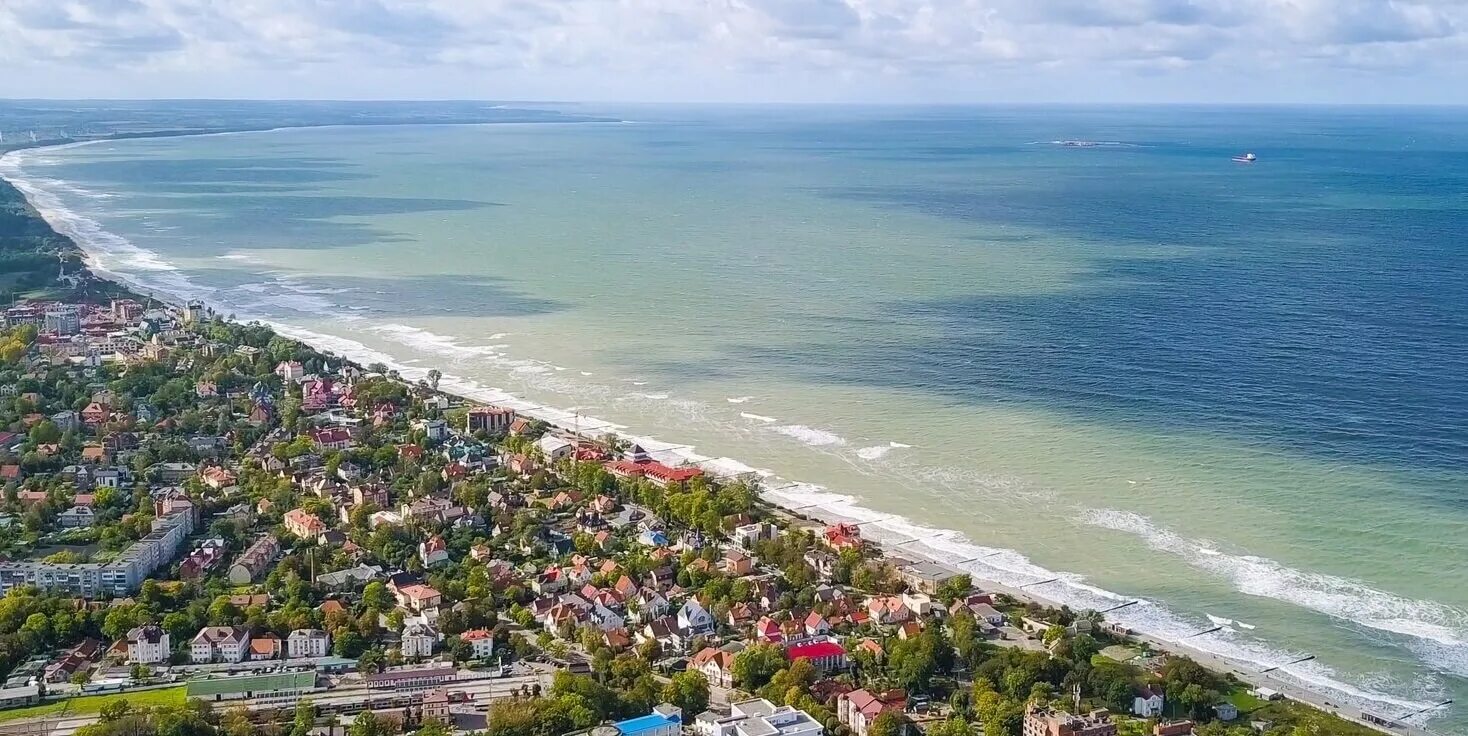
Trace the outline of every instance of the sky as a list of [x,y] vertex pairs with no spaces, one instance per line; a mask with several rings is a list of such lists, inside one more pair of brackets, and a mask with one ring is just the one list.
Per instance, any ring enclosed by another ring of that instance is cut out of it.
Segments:
[[1103,102],[1211,102],[1468,104],[1468,0],[318,0],[0,0],[0,97],[89,98],[485,99],[680,102],[863,102],[868,103]]

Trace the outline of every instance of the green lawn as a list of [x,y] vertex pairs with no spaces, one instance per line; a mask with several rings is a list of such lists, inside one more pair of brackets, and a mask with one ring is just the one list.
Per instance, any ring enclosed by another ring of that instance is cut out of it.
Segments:
[[1229,694],[1226,699],[1237,707],[1241,714],[1248,714],[1262,707],[1266,702],[1250,693],[1248,687],[1239,687]]
[[81,696],[55,702],[21,708],[0,711],[0,721],[7,721],[58,715],[84,715],[97,713],[105,703],[117,700],[126,700],[136,707],[163,705],[182,705],[185,701],[185,686],[131,692]]

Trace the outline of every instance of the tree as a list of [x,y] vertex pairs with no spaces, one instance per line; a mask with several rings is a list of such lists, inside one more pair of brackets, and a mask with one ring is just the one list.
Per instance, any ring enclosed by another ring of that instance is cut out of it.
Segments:
[[936,590],[936,597],[946,604],[950,604],[955,600],[969,592],[973,587],[971,577],[967,574],[960,574],[943,582]]
[[358,632],[351,629],[339,629],[333,644],[333,652],[336,656],[350,658],[360,654],[366,643]]
[[51,420],[47,419],[39,422],[29,431],[28,439],[32,445],[51,444],[58,442],[61,438],[62,434],[59,428]]
[[962,718],[956,716],[928,727],[925,732],[925,736],[972,736],[972,726]]
[[131,704],[126,700],[119,699],[107,701],[101,705],[98,712],[100,719],[104,722],[111,722],[116,721],[128,715],[131,709]]
[[363,600],[369,609],[381,612],[391,610],[394,606],[394,600],[392,595],[381,581],[371,581],[365,587],[363,593]]
[[436,369],[430,369],[427,373],[426,377],[431,390],[437,391],[438,386],[442,376],[441,372]]
[[416,736],[452,736],[453,730],[446,724],[436,719],[428,719],[424,723],[416,732]]
[[904,730],[904,721],[902,715],[893,710],[884,710],[868,727],[867,736],[900,736]]
[[290,736],[308,736],[315,723],[315,705],[309,699],[303,699],[296,702],[293,724]]
[[731,668],[735,679],[745,690],[753,690],[764,686],[779,670],[783,669],[785,662],[784,654],[777,647],[767,644],[759,644],[746,649],[735,656]]
[[393,722],[380,719],[370,711],[362,711],[356,715],[348,731],[349,736],[390,736],[396,732]]
[[709,688],[707,680],[697,671],[684,671],[673,676],[663,688],[661,695],[664,700],[682,709],[682,713],[693,714],[701,713],[707,710],[709,700]]

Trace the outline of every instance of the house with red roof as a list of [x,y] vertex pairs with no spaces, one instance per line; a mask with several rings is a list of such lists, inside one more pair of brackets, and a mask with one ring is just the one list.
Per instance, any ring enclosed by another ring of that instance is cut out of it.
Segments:
[[200,470],[199,474],[204,485],[217,490],[235,485],[237,481],[236,474],[227,469],[219,466],[210,466]]
[[111,414],[111,408],[93,400],[81,413],[83,422],[90,426],[96,426],[105,422]]
[[905,691],[897,690],[875,693],[862,688],[839,696],[837,703],[837,715],[840,722],[848,727],[855,736],[866,736],[870,726],[883,712],[892,712],[901,715],[906,710],[907,697]]
[[486,659],[493,655],[494,647],[494,636],[492,631],[482,628],[465,631],[460,634],[460,639],[470,644],[475,659]]
[[755,637],[758,641],[770,643],[778,643],[784,641],[784,632],[779,622],[768,616],[763,616],[755,623]]
[[310,431],[308,435],[314,447],[319,450],[326,450],[330,449],[337,450],[349,449],[354,443],[352,433],[345,427],[329,427],[327,428],[317,428]]
[[867,600],[867,610],[872,620],[879,624],[894,625],[907,621],[912,617],[912,613],[900,596],[873,596]]
[[806,636],[822,636],[830,633],[831,627],[829,620],[824,616],[817,612],[813,611],[807,615],[804,621],[804,628]]
[[848,663],[847,652],[841,644],[832,638],[806,641],[786,646],[785,655],[789,661],[807,660],[818,670],[825,672],[832,672],[846,669]]
[[857,525],[849,523],[840,523],[827,527],[824,531],[823,538],[827,545],[836,550],[843,550],[849,548],[859,549],[862,545],[861,531]]
[[644,478],[656,485],[663,487],[673,484],[685,483],[704,474],[701,469],[690,467],[673,468],[652,460],[618,460],[605,463],[604,468],[613,475],[621,479]]

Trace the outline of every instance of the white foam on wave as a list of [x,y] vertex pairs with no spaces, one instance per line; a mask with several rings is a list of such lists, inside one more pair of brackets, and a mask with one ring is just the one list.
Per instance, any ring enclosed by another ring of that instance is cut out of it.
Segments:
[[732,397],[726,398],[726,402],[733,404],[741,404],[747,402],[755,397],[749,396],[742,396],[740,397]]
[[772,431],[795,439],[805,444],[813,446],[843,446],[847,444],[846,440],[841,436],[829,431],[798,424],[775,426]]
[[890,442],[885,445],[879,445],[862,448],[856,451],[857,456],[864,460],[872,461],[880,459],[886,456],[894,450],[899,449],[910,448],[911,445],[895,442]]
[[1295,569],[1264,557],[1225,553],[1200,540],[1192,540],[1156,525],[1149,519],[1136,513],[1111,509],[1098,509],[1083,514],[1083,520],[1095,526],[1133,534],[1143,539],[1152,549],[1177,555],[1193,566],[1230,579],[1236,590],[1249,595],[1288,602],[1351,623],[1435,643],[1432,649],[1448,656],[1428,663],[1448,667],[1468,661],[1468,611],[1433,601],[1413,599],[1377,589],[1362,582],[1326,574]]
[[774,423],[780,420],[776,419],[778,418],[747,412],[741,412],[740,415],[743,418],[766,423]]
[[[839,519],[868,522],[862,528],[871,538],[891,544],[905,553],[957,565],[972,572],[978,580],[1013,586],[1056,577],[1059,581],[1028,591],[1077,608],[1101,608],[1130,599],[1085,583],[1082,576],[1045,570],[1017,551],[976,545],[955,531],[926,527],[902,517],[864,508],[855,499],[812,484],[783,481],[771,471],[755,468],[733,459],[699,456],[691,446],[666,443],[649,437],[627,436],[622,425],[527,401],[505,391],[445,371],[439,387],[477,401],[509,406],[529,416],[587,433],[618,432],[671,462],[693,462],[718,475],[752,475],[762,478],[763,496],[769,501],[830,520]],[[18,186],[58,230],[76,239],[100,267],[109,256],[127,264],[122,273],[98,268],[141,289],[157,289],[179,299],[211,297],[216,290],[194,284],[152,252],[141,250],[61,206],[59,199],[3,167],[6,159],[0,156],[0,172]],[[1199,625],[1149,601],[1111,614],[1112,619],[1160,639],[1235,660],[1263,665],[1276,663],[1291,655],[1229,629],[1201,637],[1190,637]],[[1422,708],[1429,703],[1362,688],[1341,681],[1320,662],[1308,662],[1279,671],[1275,674],[1350,702],[1378,709],[1385,705],[1403,709]],[[424,378],[427,370],[354,340],[275,321],[261,319],[281,334],[364,364],[383,362],[409,380]],[[462,345],[453,339],[403,325],[379,325],[371,330],[405,346],[467,363],[490,358],[513,367],[548,366],[536,361],[514,361],[489,348]],[[847,440],[831,432],[796,424],[771,429],[814,446],[842,446]],[[1432,687],[1413,687],[1418,698],[1430,692]],[[79,222],[90,222],[89,227],[62,229]]]

